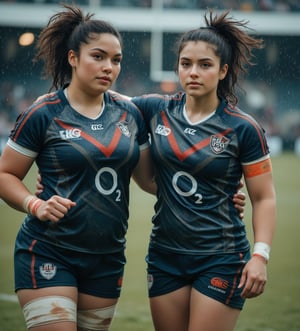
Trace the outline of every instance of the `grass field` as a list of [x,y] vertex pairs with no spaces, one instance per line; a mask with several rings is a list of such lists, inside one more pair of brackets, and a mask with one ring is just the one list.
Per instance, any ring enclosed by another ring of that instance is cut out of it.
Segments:
[[[300,198],[300,177],[299,172],[300,158],[288,153],[282,156],[273,158],[274,175],[277,194],[278,218],[276,234],[271,254],[271,258],[268,268],[269,279],[266,291],[261,297],[247,301],[246,305],[237,324],[236,331],[300,331],[300,306],[299,302],[300,290],[300,263],[298,253],[300,249],[300,218],[299,214]],[[126,268],[123,290],[111,331],[153,331],[147,297],[144,260],[151,224],[152,207],[154,199],[140,191],[136,186],[132,184],[131,205],[131,215],[129,224],[127,255],[128,262]],[[0,207],[0,223],[1,227],[0,242],[0,331],[24,331],[25,329],[21,311],[17,303],[10,300],[2,294],[13,295],[13,254],[14,238],[23,218],[23,214],[15,211],[2,203]],[[249,237],[251,238],[249,199],[246,211],[245,220],[249,229]],[[35,176],[35,171],[27,177],[27,182],[34,188]]]

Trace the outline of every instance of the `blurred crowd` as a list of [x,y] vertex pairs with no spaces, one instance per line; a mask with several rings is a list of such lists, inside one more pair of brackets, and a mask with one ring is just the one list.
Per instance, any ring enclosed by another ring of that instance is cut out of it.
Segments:
[[28,90],[33,91],[31,87],[27,90],[25,87],[16,83],[12,83],[2,80],[0,83],[0,137],[7,136],[12,128],[13,124],[20,113],[21,113],[31,104],[34,99],[39,93],[34,97],[33,93],[29,93]]
[[[156,6],[161,6],[167,9],[188,9],[192,10],[195,9],[216,8],[221,10],[224,9],[229,9],[247,11],[283,11],[287,12],[300,11],[300,0],[221,0],[188,0],[190,1],[182,0],[77,0],[76,3],[82,5],[97,4],[100,6],[123,7],[129,7],[148,8]],[[0,0],[0,2],[15,3],[37,3],[54,4],[60,2],[56,0]],[[73,2],[75,1],[67,0],[63,2]]]

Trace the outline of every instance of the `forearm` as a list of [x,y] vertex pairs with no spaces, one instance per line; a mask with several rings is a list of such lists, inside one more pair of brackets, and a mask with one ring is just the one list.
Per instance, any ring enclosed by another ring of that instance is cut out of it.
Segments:
[[254,242],[262,242],[267,244],[271,246],[274,235],[276,222],[276,204],[275,197],[270,197],[257,202],[253,203],[253,222]]
[[11,174],[5,173],[1,173],[0,176],[0,197],[10,206],[15,209],[19,211],[25,212],[24,206],[23,206],[25,198],[32,194],[31,193],[20,179],[15,176]]

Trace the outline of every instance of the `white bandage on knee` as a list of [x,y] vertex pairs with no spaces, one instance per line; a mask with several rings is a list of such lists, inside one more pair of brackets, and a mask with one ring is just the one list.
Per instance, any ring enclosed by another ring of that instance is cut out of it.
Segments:
[[77,307],[75,302],[69,298],[62,296],[45,296],[33,300],[24,305],[23,310],[24,315],[26,323],[28,329],[39,326],[53,323],[64,322],[68,321],[76,323],[77,317]]
[[84,310],[78,310],[77,321],[78,328],[81,330],[88,331],[96,330],[99,331],[105,331],[109,330],[115,311],[116,305],[100,309]]

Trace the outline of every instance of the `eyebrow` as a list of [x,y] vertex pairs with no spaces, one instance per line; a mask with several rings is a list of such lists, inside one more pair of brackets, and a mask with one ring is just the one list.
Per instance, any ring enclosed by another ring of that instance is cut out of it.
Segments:
[[[106,55],[108,55],[108,52],[100,48],[96,47],[94,48],[93,48],[90,50],[97,51],[98,51]],[[122,56],[122,53],[117,53],[113,56]]]
[[[201,58],[197,60],[199,61],[213,61],[213,59],[209,57],[205,57],[207,58]],[[180,60],[189,60],[190,62],[191,58],[185,57],[184,57],[180,57]]]

